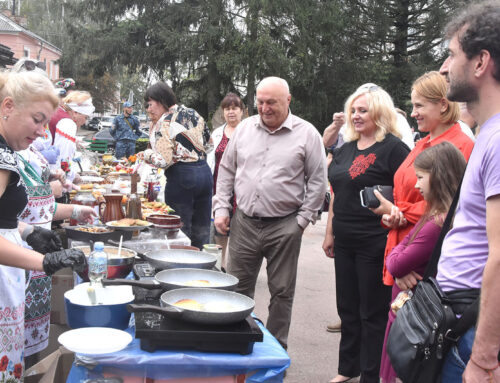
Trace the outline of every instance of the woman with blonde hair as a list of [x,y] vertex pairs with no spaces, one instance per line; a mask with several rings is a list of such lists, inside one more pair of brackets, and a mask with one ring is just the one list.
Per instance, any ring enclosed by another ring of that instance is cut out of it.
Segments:
[[[22,382],[23,372],[25,279],[25,270],[45,271],[48,276],[61,268],[70,266],[82,271],[86,264],[85,255],[79,250],[63,250],[59,238],[49,230],[18,223],[18,217],[25,207],[27,202],[26,186],[21,178],[15,151],[24,150],[38,137],[43,134],[44,129],[58,103],[53,87],[49,80],[42,75],[32,72],[25,73],[0,73],[0,210],[2,214],[0,218],[0,307],[3,314],[0,338],[4,341],[0,355],[0,365],[7,367],[1,370],[3,380],[14,382]],[[35,250],[30,250],[21,246],[23,239]]]
[[[376,214],[383,216],[382,223],[391,229],[389,232],[385,252],[385,258],[394,247],[406,236],[425,211],[426,203],[421,194],[414,187],[417,179],[413,167],[415,159],[423,150],[436,145],[444,141],[450,142],[456,146],[464,156],[467,161],[474,145],[473,141],[462,131],[458,121],[460,114],[460,109],[458,103],[449,101],[446,97],[447,89],[446,79],[436,71],[430,71],[419,77],[412,85],[411,99],[413,107],[411,116],[416,119],[419,131],[429,133],[426,137],[417,142],[415,147],[398,169],[394,177],[394,203],[392,203],[379,194],[375,193],[381,203],[379,207],[373,210]],[[395,281],[384,266],[383,280],[386,285],[392,286]]]
[[397,117],[391,97],[380,86],[368,84],[357,89],[355,93],[348,98],[345,108],[347,119],[347,127],[344,138],[349,141],[333,152],[333,159],[328,171],[329,180],[335,195],[330,204],[326,233],[323,246],[326,255],[335,259],[335,268],[337,303],[337,308],[341,321],[341,333],[338,375],[330,381],[334,383],[345,382],[361,374],[361,382],[378,382],[380,359],[383,343],[387,309],[390,299],[390,289],[382,284],[381,277],[385,244],[387,232],[380,224],[380,217],[361,205],[360,193],[366,186],[383,185],[393,185],[394,174],[409,152],[408,148],[396,135]]
[[83,125],[88,117],[93,113],[95,109],[92,103],[92,99],[90,93],[76,90],[71,92],[63,99],[62,104],[58,109],[50,121],[49,125],[50,131],[55,133],[53,137],[53,145],[60,151],[55,166],[57,168],[62,168],[67,174],[67,181],[73,181],[77,173],[72,168],[72,160],[76,151],[76,139],[77,129]]

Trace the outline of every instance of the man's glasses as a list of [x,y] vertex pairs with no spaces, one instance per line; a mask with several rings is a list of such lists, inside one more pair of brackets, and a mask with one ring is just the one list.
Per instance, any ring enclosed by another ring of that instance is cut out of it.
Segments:
[[22,66],[28,71],[32,71],[38,68],[45,71],[46,69],[46,65],[45,63],[40,61],[36,62],[32,60],[25,60]]

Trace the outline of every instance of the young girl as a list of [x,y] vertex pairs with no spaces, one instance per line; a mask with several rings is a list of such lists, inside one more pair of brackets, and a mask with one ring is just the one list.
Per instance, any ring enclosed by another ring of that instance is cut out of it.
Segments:
[[[392,251],[388,256],[386,261],[387,269],[395,279],[392,291],[392,301],[402,291],[413,289],[422,277],[440,233],[442,224],[451,204],[459,183],[465,170],[466,164],[463,154],[450,142],[443,142],[425,150],[415,158],[414,167],[417,178],[415,187],[422,195],[426,203],[426,208],[422,217],[404,239]],[[396,374],[391,365],[386,349],[387,338],[396,314],[390,309],[387,324],[381,362],[380,375],[383,383],[392,383],[396,381]],[[383,220],[389,219],[390,215],[383,215]]]

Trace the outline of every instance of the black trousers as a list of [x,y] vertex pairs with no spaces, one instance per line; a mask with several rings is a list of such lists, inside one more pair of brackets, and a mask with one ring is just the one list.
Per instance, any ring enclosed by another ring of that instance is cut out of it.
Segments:
[[192,163],[179,162],[165,170],[165,174],[167,181],[165,188],[165,202],[174,209],[174,214],[180,215],[183,225],[182,230],[191,240],[191,245],[202,249],[204,244],[209,243],[210,237],[211,210],[212,202],[213,177],[209,167],[205,160]]
[[382,282],[383,261],[386,237],[384,236],[365,245],[345,243],[336,238],[334,243],[337,307],[341,322],[341,339],[339,349],[339,374],[350,377],[361,375],[361,383],[379,382],[380,361],[391,294],[391,287],[385,286]]

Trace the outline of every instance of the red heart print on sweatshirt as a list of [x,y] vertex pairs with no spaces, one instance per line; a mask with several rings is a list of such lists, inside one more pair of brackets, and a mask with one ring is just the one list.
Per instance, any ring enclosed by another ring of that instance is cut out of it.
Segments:
[[353,179],[366,172],[367,169],[374,163],[376,159],[376,155],[374,153],[370,153],[370,154],[366,156],[362,154],[355,158],[350,168],[349,169],[349,173],[351,177],[351,179]]

